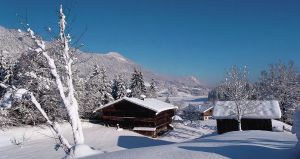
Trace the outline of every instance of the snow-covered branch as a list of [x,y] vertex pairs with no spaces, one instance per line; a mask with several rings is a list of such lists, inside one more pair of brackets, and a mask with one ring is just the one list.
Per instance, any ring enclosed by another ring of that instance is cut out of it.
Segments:
[[243,69],[239,69],[237,66],[233,66],[229,72],[227,72],[225,79],[221,86],[222,91],[226,97],[227,100],[235,101],[235,105],[233,109],[232,107],[231,109],[235,116],[239,124],[239,130],[242,130],[241,125],[242,116],[247,112],[254,110],[256,106],[252,100],[251,102],[251,98],[255,91],[248,80],[248,71],[246,65]]
[[[67,90],[64,89],[63,83],[61,78],[57,70],[58,70],[54,61],[54,59],[49,56],[46,50],[45,42],[44,41],[39,39],[35,36],[33,31],[29,28],[27,30],[30,36],[34,41],[37,47],[35,50],[38,53],[42,53],[42,54],[46,59],[51,72],[51,73],[55,79],[56,83],[58,89],[64,105],[67,111],[69,117],[73,132],[74,141],[76,145],[78,144],[82,144],[84,143],[84,139],[83,135],[82,128],[78,112],[78,104],[74,94],[75,93],[73,83],[71,65],[72,67],[72,60],[70,56],[69,55],[69,44],[68,46],[69,40],[68,38],[65,34],[65,26],[66,28],[65,16],[63,12],[62,6],[60,6],[60,39],[63,45],[63,56],[65,63],[65,68],[67,72],[68,77],[67,78]],[[67,96],[66,97],[65,92],[69,92]]]
[[55,134],[57,137],[59,141],[60,146],[68,155],[70,152],[72,147],[69,143],[67,139],[63,136],[59,125],[56,122],[52,122],[49,118],[45,111],[43,109],[40,104],[37,100],[33,93],[27,90],[28,89],[20,88],[18,89],[12,86],[8,86],[2,83],[1,82],[0,87],[7,89],[10,88],[13,90],[12,98],[19,99],[19,100],[26,96],[26,98],[27,96],[30,100],[42,115],[46,120],[49,126]]

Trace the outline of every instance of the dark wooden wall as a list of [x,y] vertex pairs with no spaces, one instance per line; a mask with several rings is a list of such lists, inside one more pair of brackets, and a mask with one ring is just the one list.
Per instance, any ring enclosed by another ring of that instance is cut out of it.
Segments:
[[[242,119],[242,130],[261,130],[272,131],[272,123],[271,119]],[[217,130],[219,134],[220,134],[232,131],[238,131],[238,124],[237,120],[231,119],[218,119],[217,122]]]
[[[132,129],[135,127],[152,127],[157,129],[157,131],[153,133],[148,133],[150,134],[154,134],[153,136],[160,132],[160,131],[164,131],[172,121],[172,117],[174,116],[175,112],[175,110],[168,110],[161,112],[158,114],[154,111],[124,100],[102,109],[100,114],[100,119],[107,124],[112,125],[120,124],[119,125],[120,127],[128,129]],[[145,133],[143,134],[149,134],[147,133],[149,132]]]

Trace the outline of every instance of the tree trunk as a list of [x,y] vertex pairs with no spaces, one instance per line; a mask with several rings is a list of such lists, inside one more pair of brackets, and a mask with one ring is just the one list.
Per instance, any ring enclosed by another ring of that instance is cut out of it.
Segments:
[[241,119],[236,120],[238,121],[238,131],[242,131],[242,126]]

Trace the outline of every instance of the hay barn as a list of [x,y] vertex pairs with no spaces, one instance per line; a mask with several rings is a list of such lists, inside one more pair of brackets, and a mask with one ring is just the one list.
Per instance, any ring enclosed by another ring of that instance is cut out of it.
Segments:
[[[273,100],[271,101],[244,101],[250,103],[249,108],[244,110],[243,112],[241,124],[242,128],[242,130],[261,130],[272,131],[272,119],[280,119],[281,117],[281,113],[278,101]],[[238,122],[236,119],[236,115],[235,111],[236,105],[234,101],[218,101],[216,102],[215,102],[213,114],[213,118],[217,120],[217,130],[219,134],[226,133],[224,132],[237,131],[238,129]]]

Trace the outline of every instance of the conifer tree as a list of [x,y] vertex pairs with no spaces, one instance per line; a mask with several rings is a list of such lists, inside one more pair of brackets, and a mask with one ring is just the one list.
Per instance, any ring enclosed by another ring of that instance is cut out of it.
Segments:
[[101,101],[100,101],[102,105],[106,104],[114,100],[111,94],[112,94],[111,83],[108,79],[107,75],[106,70],[103,66],[102,68],[101,66],[100,71],[101,76],[100,83],[101,81],[99,89],[101,96]]
[[156,84],[153,78],[150,83],[149,92],[148,90],[149,96],[149,97],[154,98],[158,97],[157,96],[157,93]]
[[2,51],[1,50],[0,57],[0,82],[6,84],[11,84],[12,72],[12,66],[4,56]]
[[146,93],[146,86],[145,86],[143,77],[142,72],[135,68],[131,78],[131,82],[130,86],[132,97],[141,98],[141,95],[145,95]]
[[122,74],[119,74],[116,79],[115,78],[113,83],[112,90],[112,95],[114,98],[116,100],[126,96],[127,92],[127,90],[125,82]]
[[88,78],[85,83],[85,95],[84,106],[82,107],[83,111],[82,109],[83,114],[82,115],[87,118],[91,118],[92,117],[92,113],[94,109],[100,106],[101,102],[101,94],[99,90],[100,85],[101,83],[100,78],[101,80],[100,69],[98,65],[94,65],[89,77]]

